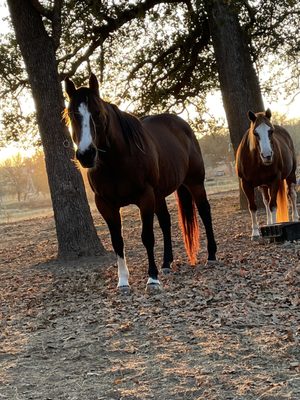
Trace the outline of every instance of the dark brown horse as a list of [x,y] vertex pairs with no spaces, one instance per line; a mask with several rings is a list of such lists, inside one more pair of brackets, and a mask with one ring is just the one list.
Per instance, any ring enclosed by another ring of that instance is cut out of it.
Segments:
[[267,224],[272,224],[279,222],[288,221],[288,206],[287,195],[290,201],[292,209],[292,221],[298,221],[299,217],[296,205],[296,193],[295,189],[296,179],[295,173],[296,169],[296,159],[294,147],[291,137],[285,129],[277,125],[272,125],[271,120],[271,112],[268,108],[265,112],[254,113],[250,110],[248,116],[251,122],[250,127],[243,137],[237,151],[236,158],[236,166],[238,175],[241,180],[243,190],[247,198],[252,221],[252,238],[259,237],[259,229],[257,219],[257,207],[255,203],[254,188],[259,187],[262,193],[267,215]]
[[76,88],[73,82],[68,77],[65,81],[69,102],[66,118],[70,122],[73,138],[77,148],[76,156],[82,166],[88,169],[88,178],[95,195],[96,206],[109,227],[113,247],[117,256],[118,274],[118,287],[127,290],[129,274],[124,254],[121,226],[120,208],[133,203],[139,207],[142,223],[142,241],[147,251],[149,266],[147,287],[159,288],[158,271],[154,256],[154,240],[153,225],[154,213],[157,217],[163,234],[164,245],[163,270],[169,271],[173,259],[171,239],[171,222],[165,198],[176,190],[182,227],[187,252],[191,263],[195,263],[199,240],[197,216],[195,212],[196,205],[205,227],[207,238],[208,261],[215,261],[216,247],[212,225],[210,207],[204,186],[204,167],[201,152],[196,138],[190,126],[178,116],[167,114],[149,116],[141,120],[127,113],[121,111],[114,105],[100,99],[98,80],[93,73],[89,80],[89,87]]

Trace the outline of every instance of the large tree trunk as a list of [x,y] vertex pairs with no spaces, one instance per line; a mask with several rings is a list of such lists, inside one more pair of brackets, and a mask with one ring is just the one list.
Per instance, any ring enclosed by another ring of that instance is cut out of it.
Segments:
[[7,0],[16,36],[26,67],[35,104],[38,124],[45,155],[46,166],[55,219],[58,244],[58,256],[64,258],[72,258],[82,255],[88,255],[103,254],[105,250],[97,236],[87,201],[82,178],[73,161],[74,157],[74,152],[69,133],[62,119],[62,114],[64,107],[64,103],[61,85],[59,79],[54,46],[52,40],[47,33],[43,24],[41,16],[32,5],[31,0]]
[[[259,83],[257,75],[252,62],[247,39],[239,23],[238,17],[232,8],[234,3],[223,0],[207,0],[207,7],[210,29],[218,70],[220,85],[224,107],[226,114],[231,140],[235,154],[242,137],[250,125],[247,116],[248,109],[255,112],[264,111],[264,106]],[[240,198],[241,207],[245,208],[247,204],[242,192]]]

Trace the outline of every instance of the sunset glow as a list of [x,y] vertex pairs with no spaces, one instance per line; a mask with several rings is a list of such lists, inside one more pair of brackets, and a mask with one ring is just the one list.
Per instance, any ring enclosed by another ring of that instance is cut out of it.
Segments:
[[18,147],[15,145],[10,145],[8,146],[0,149],[0,163],[4,162],[6,160],[18,155],[19,154],[24,158],[28,158],[32,156],[35,152],[36,150],[35,148],[29,149],[25,149]]

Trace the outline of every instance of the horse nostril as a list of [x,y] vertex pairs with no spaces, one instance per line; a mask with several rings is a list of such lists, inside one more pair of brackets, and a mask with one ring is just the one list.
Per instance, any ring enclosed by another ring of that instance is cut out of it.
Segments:
[[85,153],[87,154],[85,155],[91,159],[94,159],[96,156],[96,150],[94,146],[90,146],[86,151]]
[[272,155],[274,155],[272,153],[268,155],[263,155],[265,154],[261,152],[260,154],[261,154],[262,159],[269,161],[273,160],[272,159]]
[[94,165],[96,157],[96,150],[94,146],[90,146],[90,147],[83,151],[83,152],[78,149],[76,152],[76,157],[82,166],[86,168],[92,168]]

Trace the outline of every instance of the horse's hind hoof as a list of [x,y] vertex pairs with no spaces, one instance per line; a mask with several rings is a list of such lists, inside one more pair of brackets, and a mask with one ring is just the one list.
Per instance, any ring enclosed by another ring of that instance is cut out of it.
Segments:
[[117,289],[120,294],[130,294],[131,290],[129,285],[125,285],[123,286],[118,286]]
[[167,275],[171,274],[172,272],[171,268],[162,268],[161,270],[162,274]]
[[216,260],[210,260],[209,258],[206,262],[205,266],[214,266],[218,264],[218,261]]

